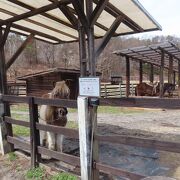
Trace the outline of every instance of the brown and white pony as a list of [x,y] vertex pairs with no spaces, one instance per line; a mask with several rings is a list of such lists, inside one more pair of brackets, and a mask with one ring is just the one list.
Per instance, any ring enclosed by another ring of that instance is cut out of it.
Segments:
[[[59,126],[65,126],[67,122],[67,114],[68,112],[66,107],[58,107],[46,105],[41,105],[39,115],[40,116],[39,121],[42,124],[47,124]],[[63,135],[52,133],[54,132],[47,132],[41,131],[40,134],[41,141],[41,145],[46,146],[50,149],[53,150],[61,151],[62,153],[62,149]],[[54,98],[63,99],[69,99],[70,91],[70,90],[66,84],[65,81],[58,81],[60,82],[56,82],[55,88],[49,93],[42,96],[45,98],[56,99]]]

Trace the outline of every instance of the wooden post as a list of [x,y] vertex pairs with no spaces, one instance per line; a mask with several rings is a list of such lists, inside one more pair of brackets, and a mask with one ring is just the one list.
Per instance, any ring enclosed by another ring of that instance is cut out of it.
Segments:
[[173,71],[173,83],[175,86],[176,82],[176,71]]
[[139,83],[142,83],[143,81],[143,64],[141,60],[139,63]]
[[152,84],[154,81],[154,68],[153,64],[150,64],[150,70],[149,79]]
[[122,97],[122,86],[121,81],[119,85],[120,91],[120,97]]
[[34,99],[35,98],[31,97],[29,99],[29,104],[30,126],[30,137],[31,153],[31,168],[33,168],[37,167],[39,162],[41,158],[40,154],[38,154],[37,150],[37,146],[40,146],[40,137],[39,130],[36,129],[36,123],[38,123],[38,106],[34,103]]
[[[78,24],[79,32],[79,51],[80,61],[80,65],[81,77],[83,77],[87,75],[87,64],[86,49],[86,40],[85,33],[85,29],[80,22],[80,20]],[[84,8],[84,0],[81,0],[81,3]]]
[[91,178],[91,158],[90,156],[91,142],[89,139],[90,136],[91,138],[91,125],[88,123],[87,122],[89,121],[88,112],[88,98],[86,97],[78,97],[78,111],[79,129],[79,136],[80,150],[80,154],[81,172],[81,179],[86,180],[90,180]]
[[171,56],[169,56],[169,64],[168,77],[168,83],[171,83],[172,85],[173,81],[173,57]]
[[180,97],[180,61],[178,61],[178,97]]
[[126,97],[129,97],[130,91],[130,65],[129,58],[130,57],[126,56]]
[[[9,116],[10,116],[10,108],[9,103],[5,103],[1,101],[0,106],[0,114],[1,118],[0,127],[0,140],[1,150],[2,154],[5,154],[13,151],[14,150],[14,146],[12,144],[8,143],[6,137],[9,136],[13,136],[12,129],[12,125],[4,122],[3,117],[4,115]],[[3,95],[7,94],[7,78],[5,66],[5,61],[4,48],[4,44],[6,43],[4,43],[0,45],[0,94]],[[3,38],[3,34],[2,27],[0,27],[0,42]]]
[[164,87],[164,55],[165,57],[164,51],[161,51],[161,59],[160,74],[160,92],[159,97],[162,98],[163,97]]

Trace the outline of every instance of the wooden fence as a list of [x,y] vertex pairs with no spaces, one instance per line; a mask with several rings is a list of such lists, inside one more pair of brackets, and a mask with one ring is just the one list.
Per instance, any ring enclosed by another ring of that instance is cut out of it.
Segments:
[[[10,144],[14,145],[19,148],[31,153],[31,166],[33,167],[37,166],[41,159],[41,155],[46,155],[50,157],[70,164],[74,166],[80,167],[80,158],[75,156],[51,150],[44,147],[40,146],[40,137],[39,130],[54,132],[55,133],[59,133],[72,138],[79,139],[79,135],[77,130],[61,127],[50,125],[39,124],[38,119],[38,105],[46,104],[46,105],[66,107],[73,108],[77,108],[77,102],[73,100],[57,100],[46,99],[31,97],[25,97],[9,96],[5,95],[7,96],[2,96],[2,101],[5,103],[25,103],[29,105],[30,122],[25,122],[27,121],[13,119],[8,116],[3,116],[4,120],[8,125],[15,124],[21,126],[30,127],[30,142],[25,141],[17,137],[15,137],[11,134],[7,134],[7,140]],[[105,136],[94,134],[94,139],[100,142],[107,142],[119,144],[149,148],[171,152],[180,153],[180,143],[168,142],[142,138],[138,137],[121,136]],[[169,99],[147,98],[112,98],[108,99],[100,99],[100,105],[105,106],[107,105],[118,106],[138,107],[169,108],[171,109],[180,108],[180,99]],[[105,173],[125,177],[134,180],[139,180],[146,176],[130,172],[94,161],[92,166],[93,170],[97,170],[101,171]]]
[[9,95],[22,96],[26,96],[26,83],[24,82],[8,82],[7,89],[8,87],[8,93]]
[[[126,95],[126,84],[121,83],[118,85],[112,85],[109,83],[101,83],[101,97],[104,98],[119,97],[125,97]],[[133,95],[131,96],[135,95],[135,88],[137,84],[138,83],[131,83],[130,86],[130,95]]]

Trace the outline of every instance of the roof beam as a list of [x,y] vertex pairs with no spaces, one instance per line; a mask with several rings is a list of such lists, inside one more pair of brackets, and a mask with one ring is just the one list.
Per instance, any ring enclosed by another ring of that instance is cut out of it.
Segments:
[[86,31],[86,34],[88,32],[87,28],[88,30],[88,21],[83,9],[82,5],[79,0],[72,0],[72,3],[77,15],[78,15],[78,17],[81,23],[84,27]]
[[180,59],[174,55],[170,53],[163,48],[159,47],[158,49],[159,49],[170,56],[171,56],[179,61],[180,61]]
[[62,43],[62,41],[57,38],[54,37],[50,35],[48,35],[38,31],[24,27],[16,24],[12,24],[12,27],[16,29],[22,30],[23,31],[28,32],[32,34],[35,34],[42,37],[52,40],[56,41],[60,43]]
[[20,55],[27,45],[28,44],[31,42],[34,37],[34,34],[30,34],[27,38],[15,53],[11,58],[6,64],[6,70],[10,68],[10,67],[15,61],[19,55]]
[[[73,29],[75,29],[75,27],[73,27],[73,25],[62,20],[58,18],[47,13],[41,13],[42,16],[43,14],[43,16],[55,21],[56,22],[57,22]],[[36,9],[35,8],[24,3],[20,1],[14,0],[7,0],[15,4],[23,7],[27,9],[32,11]]]
[[78,30],[78,19],[76,17],[70,10],[67,6],[62,5],[60,6],[59,7],[59,8],[63,13],[66,17],[71,23],[76,30]]
[[118,16],[120,17],[117,17],[113,23],[110,28],[106,33],[102,40],[101,44],[99,46],[96,51],[96,58],[98,57],[106,46],[109,41],[119,26],[122,21],[123,21],[124,17]]
[[[68,37],[70,37],[74,39],[79,39],[77,37],[67,33],[58,29],[52,27],[45,24],[43,24],[39,22],[35,21],[31,19],[25,19],[23,20],[36,25],[47,29],[58,33],[64,35]],[[6,10],[2,10],[2,12],[4,12],[12,16],[17,16],[17,14],[10,12]],[[1,11],[1,7],[0,9]]]
[[101,0],[97,3],[96,7],[93,12],[90,18],[90,24],[91,26],[94,25],[97,20],[104,9],[106,5],[109,0]]
[[11,25],[13,24],[10,23],[8,24],[7,24],[6,28],[5,28],[2,40],[0,42],[0,47],[4,47],[5,44],[9,33],[10,31]]
[[45,12],[55,9],[60,5],[67,4],[71,3],[71,0],[60,0],[62,1],[55,2],[49,5],[45,6],[42,7],[28,12],[21,14],[11,18],[5,20],[1,20],[0,23],[0,25],[4,25],[8,23],[12,23],[17,21],[31,17]]
[[[105,7],[105,11],[106,11],[110,14],[115,17],[115,18],[119,16],[123,16],[124,18],[123,23],[133,30],[133,31],[137,32],[141,32],[144,31],[142,27],[141,27],[135,22],[122,12],[117,8],[111,4],[112,3],[107,2],[107,6]],[[94,0],[94,3],[98,4],[99,1],[98,0]]]

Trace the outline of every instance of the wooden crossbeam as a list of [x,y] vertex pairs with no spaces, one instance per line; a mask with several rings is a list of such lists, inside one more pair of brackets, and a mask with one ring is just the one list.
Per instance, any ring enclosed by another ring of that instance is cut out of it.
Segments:
[[62,5],[60,6],[59,7],[59,8],[63,13],[66,17],[71,23],[73,26],[73,28],[74,26],[77,31],[78,27],[78,19],[76,17],[67,6]]
[[29,44],[34,37],[34,34],[30,34],[27,38],[15,53],[11,58],[6,64],[6,70],[9,69],[9,68],[15,61],[19,55],[20,55],[27,45],[28,44]]
[[[64,25],[73,29],[76,29],[72,26],[73,25],[62,20],[61,19],[51,15],[47,13],[41,13],[42,16],[43,14],[43,16],[53,20],[54,21]],[[8,0],[11,2],[18,5],[23,7],[27,9],[32,11],[36,9],[35,8],[22,2],[15,0]]]
[[8,23],[5,29],[4,32],[2,39],[0,39],[0,47],[4,47],[5,43],[6,43],[7,37],[10,31],[11,25],[13,24],[9,23],[9,25]]
[[100,0],[97,4],[97,5],[92,14],[90,18],[90,24],[91,26],[95,24],[100,15],[104,9],[106,5],[109,0]]
[[72,0],[72,3],[75,10],[81,23],[84,27],[86,31],[86,34],[88,32],[87,27],[88,29],[88,21],[83,9],[82,5],[79,0]]
[[41,7],[37,9],[21,14],[10,18],[5,20],[1,20],[0,23],[0,25],[4,25],[10,23],[11,23],[24,19],[40,14],[54,9],[58,7],[60,5],[67,4],[71,3],[71,0],[60,0],[62,1],[55,2],[49,5]]
[[102,40],[101,44],[99,46],[96,51],[96,58],[99,56],[104,49],[111,38],[119,26],[122,21],[123,21],[124,17],[118,16],[120,17],[117,17],[109,29],[106,33]]

